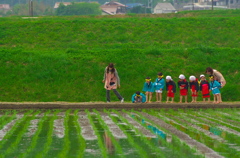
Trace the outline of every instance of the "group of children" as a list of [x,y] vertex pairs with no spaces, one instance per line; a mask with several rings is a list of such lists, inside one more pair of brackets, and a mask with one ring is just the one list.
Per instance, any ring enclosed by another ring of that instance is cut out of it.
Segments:
[[[179,75],[179,80],[177,83],[177,85],[180,91],[180,101],[179,101],[181,104],[184,98],[185,103],[187,103],[188,89],[190,89],[192,98],[192,103],[196,102],[197,100],[198,95],[198,91],[201,91],[202,95],[203,101],[206,101],[206,97],[208,102],[210,102],[210,93],[211,91],[214,96],[214,102],[212,103],[219,103],[221,102],[220,95],[220,91],[221,85],[218,81],[214,80],[214,76],[210,74],[209,78],[210,82],[207,81],[205,76],[204,75],[200,75],[200,81],[194,76],[190,76],[189,78],[189,82],[188,82],[183,74]],[[166,83],[163,75],[160,71],[155,81],[156,82],[152,82],[150,77],[145,78],[146,82],[144,84],[143,91],[146,93],[144,94],[139,91],[136,92],[132,97],[132,102],[135,103],[150,103],[152,99],[152,95],[155,90],[156,93],[156,101],[161,103],[162,99],[162,94],[164,89],[168,90],[167,91],[167,103],[171,102],[172,104],[174,101],[174,96],[176,92],[176,85],[171,76],[166,76]]]

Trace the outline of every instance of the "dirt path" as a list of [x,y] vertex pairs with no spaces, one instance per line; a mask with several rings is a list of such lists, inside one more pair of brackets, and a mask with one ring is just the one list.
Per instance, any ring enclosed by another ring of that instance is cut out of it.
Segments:
[[145,104],[145,103],[141,104],[127,103],[111,102],[113,103],[97,102],[77,102],[73,103],[67,102],[0,102],[0,109],[78,109],[82,110],[87,109],[98,109],[100,110],[105,108],[110,109],[145,109],[172,108],[176,109],[181,108],[192,108],[196,109],[201,108],[240,108],[240,102],[226,102],[219,104],[213,104],[200,102],[198,103],[154,103],[156,102],[152,103]]

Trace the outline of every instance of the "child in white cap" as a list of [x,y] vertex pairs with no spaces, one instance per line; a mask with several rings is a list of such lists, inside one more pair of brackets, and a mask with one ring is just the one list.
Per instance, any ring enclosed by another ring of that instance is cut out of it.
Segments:
[[169,103],[169,98],[172,98],[171,103],[173,103],[174,99],[174,93],[176,93],[176,85],[174,81],[172,80],[171,76],[166,76],[166,85],[167,95],[167,99],[166,103]]
[[197,81],[195,76],[191,76],[189,77],[190,83],[190,89],[192,93],[192,103],[196,103],[198,94],[197,95],[199,88],[199,86],[198,81]]
[[187,80],[186,80],[184,75],[182,74],[180,75],[179,76],[178,86],[180,89],[180,99],[179,103],[182,103],[183,95],[185,99],[185,103],[187,103],[188,88],[188,84]]
[[203,75],[200,75],[200,81],[201,79],[200,86],[200,90],[202,93],[202,97],[204,102],[205,102],[207,97],[208,101],[209,103],[210,101],[210,90],[209,92],[210,88],[210,85],[208,81],[206,80],[205,75],[201,74]]

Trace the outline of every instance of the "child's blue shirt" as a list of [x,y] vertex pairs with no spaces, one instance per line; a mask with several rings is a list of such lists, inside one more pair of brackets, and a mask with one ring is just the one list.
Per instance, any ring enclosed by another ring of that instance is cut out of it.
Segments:
[[149,82],[149,85],[146,81],[144,84],[143,90],[141,91],[148,92],[154,92],[154,83],[153,82]]
[[213,94],[217,94],[221,92],[220,91],[219,89],[221,88],[221,84],[217,81],[215,80],[212,82],[210,82],[210,90],[211,90]]
[[161,79],[157,78],[156,79],[154,83],[155,90],[160,90],[162,88],[163,91],[165,86],[165,81],[162,77]]
[[[142,93],[140,93],[140,96],[142,96],[142,103],[146,102],[146,96]],[[135,99],[136,93],[132,95],[132,103],[136,102],[135,101]]]

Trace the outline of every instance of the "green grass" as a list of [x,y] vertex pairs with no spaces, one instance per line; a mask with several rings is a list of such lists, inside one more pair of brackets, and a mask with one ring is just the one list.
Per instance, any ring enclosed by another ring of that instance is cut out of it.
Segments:
[[0,26],[1,33],[0,36],[2,39],[1,43],[2,47],[12,47],[23,48],[29,50],[35,49],[40,50],[47,50],[98,49],[107,49],[111,48],[115,49],[124,48],[142,48],[142,49],[155,47],[166,48],[180,47],[182,48],[197,47],[201,45],[216,47],[234,47],[239,48],[239,44],[238,27],[240,25],[239,16],[237,17],[192,17],[170,18],[163,18],[137,17],[115,18],[96,18],[92,17],[84,18],[80,17],[70,18],[62,18],[54,17],[50,18],[26,19],[15,19],[7,18],[2,21],[3,25]]
[[[198,76],[205,72],[205,68],[210,66],[220,71],[224,76],[227,81],[226,86],[221,90],[223,101],[240,101],[239,68],[240,55],[239,40],[240,10],[218,11],[203,11],[181,12],[177,14],[155,15],[109,16],[77,16],[55,17],[40,17],[37,19],[23,19],[19,17],[0,18],[0,72],[1,76],[0,81],[0,101],[65,101],[74,102],[97,101],[105,101],[105,91],[101,82],[103,75],[104,68],[111,62],[115,63],[121,80],[121,88],[119,91],[126,101],[130,101],[132,95],[135,91],[142,90],[145,77],[149,76],[155,80],[159,71],[163,72],[164,76],[171,75],[176,83],[179,74],[183,73],[187,78],[191,75]],[[178,102],[179,95],[178,90],[175,99]],[[117,97],[112,97],[112,101],[117,101]],[[163,94],[164,101],[166,94]]]

